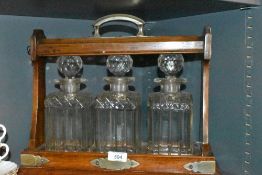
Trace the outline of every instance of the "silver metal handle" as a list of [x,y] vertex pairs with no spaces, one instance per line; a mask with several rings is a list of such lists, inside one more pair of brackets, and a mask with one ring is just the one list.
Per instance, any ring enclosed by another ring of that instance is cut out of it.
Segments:
[[145,22],[141,19],[137,17],[132,15],[122,14],[111,14],[113,15],[108,15],[100,18],[95,21],[94,26],[95,33],[94,34],[95,37],[100,37],[99,29],[102,24],[113,21],[126,21],[131,22],[137,25],[138,29],[137,37],[138,36],[144,36],[144,29],[143,29]]

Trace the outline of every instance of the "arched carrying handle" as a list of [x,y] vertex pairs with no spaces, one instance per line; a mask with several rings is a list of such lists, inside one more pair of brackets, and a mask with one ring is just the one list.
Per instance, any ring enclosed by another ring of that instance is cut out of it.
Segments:
[[113,15],[108,15],[100,18],[95,21],[94,26],[95,34],[94,32],[94,37],[100,37],[99,29],[102,24],[113,21],[124,21],[131,22],[137,25],[138,29],[137,37],[138,36],[144,36],[144,26],[145,22],[141,19],[132,15],[122,14],[111,14]]

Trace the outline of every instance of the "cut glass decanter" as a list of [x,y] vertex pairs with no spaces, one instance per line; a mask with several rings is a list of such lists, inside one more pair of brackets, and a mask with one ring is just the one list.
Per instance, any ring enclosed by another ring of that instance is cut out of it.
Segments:
[[52,151],[90,151],[93,145],[94,141],[94,121],[93,117],[91,113],[91,107],[93,99],[89,93],[84,91],[80,91],[80,85],[85,82],[85,79],[80,78],[76,78],[77,75],[82,68],[82,61],[80,57],[76,56],[63,56],[58,58],[57,63],[59,72],[64,75],[64,78],[60,80],[56,80],[56,82],[60,87],[60,91],[51,93],[46,97],[45,102],[45,149]]
[[191,135],[192,127],[192,96],[190,93],[180,90],[181,84],[186,84],[186,79],[182,79],[176,77],[182,69],[184,60],[182,54],[176,54],[172,55],[160,55],[158,59],[158,66],[161,71],[165,73],[165,78],[156,78],[154,81],[159,84],[161,88],[160,92],[155,92],[150,94],[148,100],[148,111],[149,139],[148,152],[153,154],[174,155],[185,155],[192,154],[192,139]]
[[140,106],[140,98],[137,92],[129,91],[128,86],[133,80],[134,82],[134,77],[125,77],[124,75],[129,72],[132,67],[132,58],[128,55],[119,55],[117,56],[109,56],[107,60],[107,67],[114,76],[110,77],[105,77],[105,81],[109,83],[110,87],[109,91],[105,91],[101,94],[96,97],[95,104],[96,130],[95,147],[98,152],[119,151],[123,152],[134,153],[138,151],[139,143],[139,128],[140,124],[138,118],[139,120]]

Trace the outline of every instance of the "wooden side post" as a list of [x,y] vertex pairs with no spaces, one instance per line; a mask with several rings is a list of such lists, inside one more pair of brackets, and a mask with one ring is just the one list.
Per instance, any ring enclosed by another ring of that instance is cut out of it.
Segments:
[[33,69],[33,89],[32,118],[31,129],[30,134],[29,149],[34,149],[41,145],[44,141],[44,109],[45,87],[45,61],[38,56],[36,52],[37,46],[37,44],[40,40],[45,38],[44,32],[41,30],[34,30],[33,34],[30,41],[30,53],[32,61]]
[[205,155],[209,154],[210,150],[209,141],[209,86],[210,66],[210,62],[212,51],[212,38],[211,29],[210,27],[206,27],[205,31],[204,46],[204,59],[202,65],[203,72],[202,75],[202,100],[202,119],[203,135],[202,133],[203,141],[202,154]]

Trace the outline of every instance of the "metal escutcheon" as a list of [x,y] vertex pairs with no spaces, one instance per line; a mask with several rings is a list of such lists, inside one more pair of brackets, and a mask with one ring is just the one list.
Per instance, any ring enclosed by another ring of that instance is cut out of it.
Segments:
[[127,162],[114,161],[110,161],[106,158],[97,158],[99,159],[95,159],[89,162],[92,164],[92,165],[100,168],[111,170],[121,170],[133,168],[138,166],[139,164],[139,163],[133,160],[128,159]]
[[37,167],[41,166],[49,162],[49,160],[47,158],[36,155],[28,154],[21,154],[21,164],[22,166]]
[[212,174],[214,174],[216,170],[216,165],[215,161],[201,161],[199,162],[195,162],[189,163],[184,165],[184,168],[189,171],[191,171],[195,173]]

